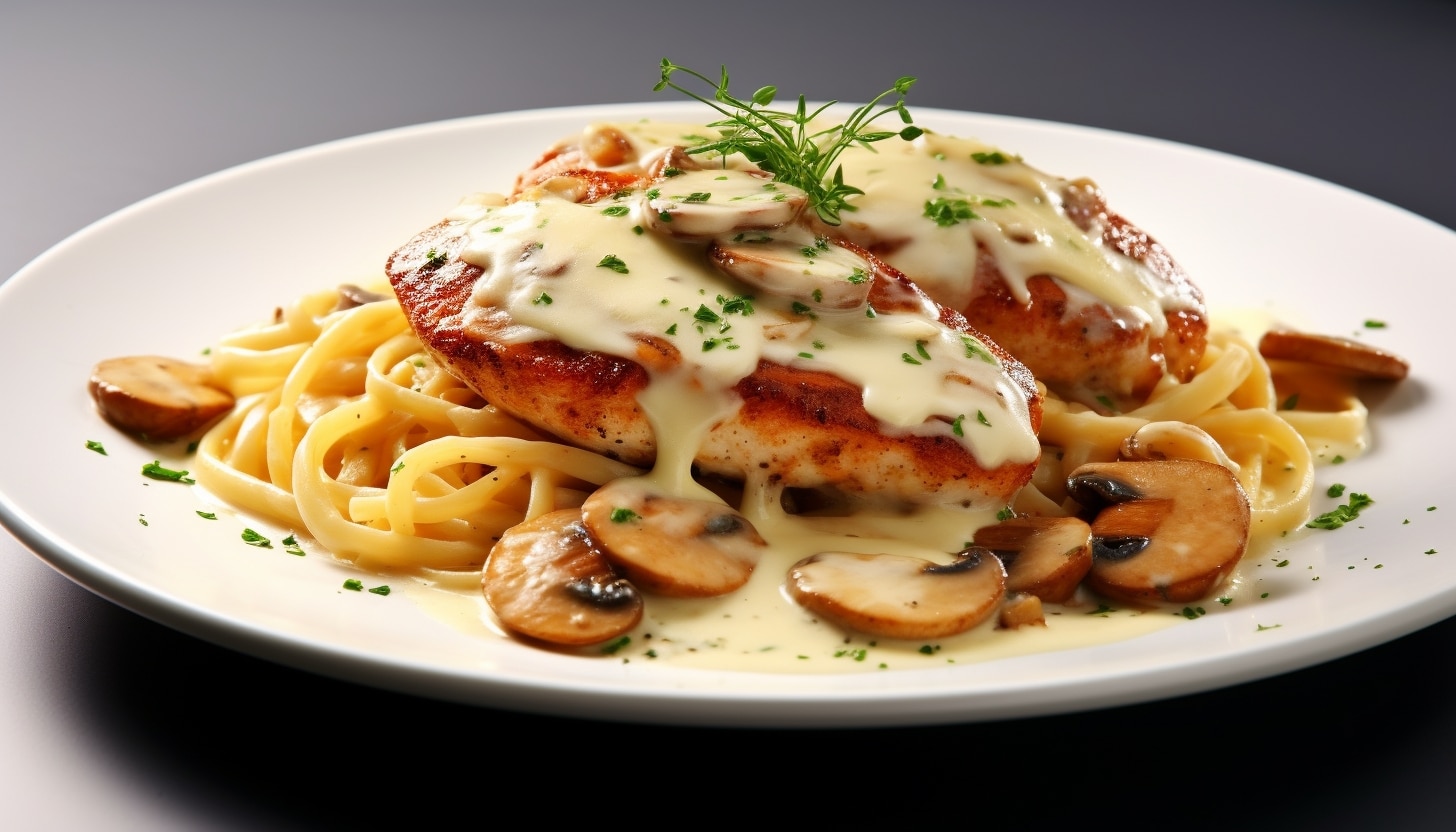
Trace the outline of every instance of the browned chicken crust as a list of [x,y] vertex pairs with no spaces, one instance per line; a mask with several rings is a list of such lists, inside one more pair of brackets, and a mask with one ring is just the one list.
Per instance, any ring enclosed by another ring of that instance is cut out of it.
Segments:
[[[461,228],[444,221],[418,235],[389,258],[386,271],[412,324],[428,351],[490,403],[566,442],[644,467],[656,457],[656,439],[635,398],[650,381],[644,365],[666,369],[681,360],[672,345],[646,336],[636,360],[574,349],[554,339],[508,344],[500,336],[512,323],[504,310],[472,308],[469,299],[482,270],[458,259],[465,242]],[[711,429],[695,459],[703,471],[741,480],[760,469],[773,481],[792,487],[830,486],[852,494],[886,497],[906,502],[989,506],[1004,503],[1031,478],[1036,461],[983,468],[968,449],[949,436],[890,435],[864,408],[861,389],[835,376],[763,362],[733,388],[744,404],[735,415]],[[1040,429],[1041,401],[1030,370],[974,330],[957,312],[941,308],[941,323],[984,340],[1028,402],[1032,430]],[[877,267],[870,299],[876,309],[890,311],[925,297],[906,278],[866,254]]]

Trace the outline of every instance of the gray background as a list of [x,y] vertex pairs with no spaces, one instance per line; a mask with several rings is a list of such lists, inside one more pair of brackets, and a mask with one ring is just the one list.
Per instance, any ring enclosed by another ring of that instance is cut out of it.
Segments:
[[[85,2],[32,3],[0,1],[0,269],[7,276],[72,232],[143,197],[227,166],[314,143],[407,124],[513,109],[648,99],[661,56],[704,69],[728,63],[741,90],[768,83],[815,98],[866,96],[903,73],[920,76],[911,104],[1027,116],[1128,131],[1223,150],[1331,180],[1455,228],[1456,6],[1449,1],[1156,3],[1137,0],[800,4],[540,3],[497,8],[466,2]],[[925,812],[983,802],[1041,821],[1173,824],[1182,828],[1443,828],[1456,804],[1456,622],[1447,621],[1382,647],[1283,677],[1175,700],[1091,713],[989,724],[869,731],[716,731],[598,724],[461,707],[344,684],[249,658],[172,632],[78,589],[5,536],[0,549],[0,816],[30,828],[260,828],[367,825],[398,809],[468,813],[466,823],[499,821],[501,790],[527,780],[563,786],[557,817],[593,824],[604,809],[652,818],[675,786],[695,803],[727,795],[746,817],[768,819],[769,796],[791,791],[799,811],[856,810],[877,794]],[[1453,264],[1431,263],[1433,298],[1444,299]],[[436,746],[466,753],[464,765],[444,765]],[[1379,298],[1376,285],[1341,287]]]

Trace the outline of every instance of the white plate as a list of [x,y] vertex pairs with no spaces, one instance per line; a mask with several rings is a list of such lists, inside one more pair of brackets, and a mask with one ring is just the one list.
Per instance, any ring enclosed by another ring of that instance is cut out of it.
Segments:
[[[383,133],[290,153],[203,178],[123,210],[66,240],[0,287],[0,353],[12,356],[12,398],[0,414],[0,434],[11,437],[0,475],[0,518],[23,541],[68,577],[125,607],[191,634],[287,664],[372,685],[465,702],[579,716],[727,725],[872,725],[1022,716],[1122,704],[1217,687],[1313,664],[1394,638],[1456,612],[1456,540],[1440,521],[1456,508],[1445,427],[1456,368],[1427,334],[1447,323],[1419,280],[1437,264],[1456,262],[1456,234],[1399,209],[1293,173],[1186,146],[1083,128],[999,117],[918,110],[919,121],[947,132],[984,138],[1054,172],[1095,177],[1120,211],[1151,228],[1202,286],[1213,306],[1276,309],[1333,334],[1357,333],[1412,359],[1415,375],[1374,408],[1374,453],[1320,474],[1322,485],[1338,480],[1376,499],[1354,527],[1310,534],[1285,548],[1288,566],[1249,565],[1268,594],[1155,633],[1115,644],[960,666],[847,675],[776,675],[705,671],[560,656],[491,637],[478,628],[450,625],[405,593],[384,598],[340,589],[352,568],[318,555],[300,558],[241,545],[238,519],[200,520],[198,498],[186,487],[144,480],[137,471],[153,454],[111,431],[94,413],[83,384],[92,364],[101,357],[152,352],[184,356],[308,290],[379,273],[389,252],[472,190],[501,190],[546,144],[592,120],[618,118],[700,119],[699,108],[659,104],[565,109],[474,118]],[[105,441],[109,457],[85,450],[88,438]],[[1370,317],[1389,322],[1384,330],[1362,330]]]

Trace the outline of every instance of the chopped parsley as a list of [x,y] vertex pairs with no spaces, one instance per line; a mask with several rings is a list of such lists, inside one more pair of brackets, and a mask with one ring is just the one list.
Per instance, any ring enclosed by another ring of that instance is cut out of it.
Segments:
[[347,590],[358,592],[363,590],[363,583],[356,579],[348,579],[343,583],[342,587]]
[[1013,161],[1019,161],[1019,157],[1013,156],[1009,156],[999,151],[994,151],[990,152],[975,152],[971,154],[971,158],[979,164],[986,165],[1001,165],[1009,163]]
[[601,648],[601,652],[607,655],[611,655],[615,654],[631,643],[631,638],[627,636],[623,636],[605,645]]
[[1368,319],[1364,321],[1364,327],[1368,329],[1379,329],[1387,327],[1387,323],[1384,321],[1372,319]]
[[999,521],[1003,521],[1011,519],[1015,516],[1015,511],[1010,506],[1006,506],[996,513],[996,519]]
[[620,258],[612,254],[603,257],[597,264],[598,267],[608,269],[619,274],[628,274],[629,270],[626,263]]
[[553,299],[550,295],[543,291],[542,293],[532,300],[532,303],[538,305],[549,305],[553,303]]
[[437,269],[445,264],[449,259],[447,255],[434,248],[430,248],[426,254],[427,260],[424,268],[431,270]]
[[627,215],[631,210],[626,206],[618,205],[614,205],[606,208],[601,211],[602,214],[607,216],[618,217]]
[[1361,510],[1372,504],[1373,500],[1366,494],[1350,492],[1348,502],[1311,520],[1305,527],[1329,530],[1337,529],[1357,518]]
[[143,475],[152,479],[190,484],[194,484],[195,480],[189,476],[190,472],[186,470],[173,470],[161,466],[159,460],[154,460],[153,462],[144,464],[140,470]]
[[271,541],[251,528],[245,528],[241,534],[242,541],[248,545],[260,548],[271,549],[272,545]]
[[367,589],[370,593],[382,596],[388,596],[391,592],[391,588],[387,585],[383,585]]
[[281,541],[284,547],[285,553],[296,556],[305,556],[305,552],[301,548],[294,535],[290,534]]
[[976,220],[981,218],[972,210],[970,202],[965,199],[938,197],[933,200],[926,201],[924,208],[924,217],[932,220],[940,227],[949,227],[964,221]]
[[1327,490],[1327,496],[1333,498],[1342,497],[1346,489],[1344,484],[1337,483],[1331,485]]
[[1280,410],[1292,410],[1296,409],[1300,398],[1299,394],[1295,393],[1286,398],[1280,405]]
[[104,456],[108,454],[101,442],[92,440],[87,440],[84,446],[88,449]]
[[609,516],[610,521],[614,523],[625,523],[634,521],[640,519],[640,515],[628,508],[619,507],[613,509]]
[[687,203],[706,203],[711,197],[711,193],[707,192],[694,192],[685,197],[683,201]]
[[984,345],[976,339],[970,336],[962,335],[961,337],[965,350],[967,358],[978,358],[988,363],[997,364],[996,358],[988,351]]
[[216,520],[217,516],[216,513],[198,510],[195,513],[203,519],[210,520]]

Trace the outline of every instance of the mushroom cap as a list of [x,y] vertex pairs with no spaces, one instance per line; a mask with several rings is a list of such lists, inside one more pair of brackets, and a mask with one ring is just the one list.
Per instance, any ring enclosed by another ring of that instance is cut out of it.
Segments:
[[607,560],[593,546],[577,509],[563,509],[526,521],[509,529],[494,546],[483,572],[482,587],[487,602],[506,628],[519,634],[555,644],[571,646],[593,644],[619,636],[635,627],[643,615],[643,600],[630,583],[616,575]]
[[1269,359],[1294,361],[1346,373],[1358,378],[1394,381],[1404,379],[1409,373],[1409,363],[1398,356],[1367,344],[1350,339],[1284,330],[1271,330],[1260,339],[1259,348],[1261,355]]
[[663,495],[645,480],[630,478],[613,481],[594,492],[582,506],[583,522],[607,560],[645,591],[676,597],[710,597],[734,591],[747,582],[767,544],[746,517],[721,502]]
[[1090,463],[1074,470],[1068,480],[1068,493],[1082,505],[1100,509],[1091,525],[1094,561],[1086,584],[1103,596],[1132,603],[1166,602],[1183,603],[1201,599],[1211,593],[1231,572],[1246,550],[1250,525],[1249,501],[1234,475],[1221,465],[1200,460],[1171,459],[1167,460]]
[[998,559],[972,552],[947,566],[919,558],[898,555],[824,552],[800,561],[790,570],[787,589],[796,602],[808,610],[844,628],[878,636],[903,639],[939,638],[964,632],[983,622],[995,612],[1005,594],[1004,571]]
[[212,385],[212,373],[207,367],[161,356],[130,356],[105,360],[94,366],[89,383],[90,392],[103,416],[119,428],[133,435],[152,440],[172,440],[194,433],[231,409],[235,403],[232,395]]
[[1070,599],[1092,566],[1091,531],[1087,523],[1078,517],[1018,517],[976,530],[973,540],[974,545],[988,549],[1002,559],[1007,571],[1007,592],[1027,593],[1049,603],[1063,603]]

